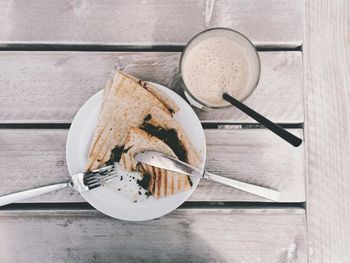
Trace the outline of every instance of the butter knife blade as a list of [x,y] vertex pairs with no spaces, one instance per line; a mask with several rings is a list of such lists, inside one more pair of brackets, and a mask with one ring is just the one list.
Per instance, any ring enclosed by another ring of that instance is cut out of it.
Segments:
[[279,191],[256,185],[239,181],[234,179],[228,178],[214,174],[193,166],[179,160],[173,157],[159,152],[153,151],[147,151],[137,154],[134,158],[139,162],[143,163],[163,169],[169,170],[185,174],[191,176],[199,177],[211,181],[232,187],[270,200],[276,201],[280,201],[280,193]]
[[163,169],[170,170],[176,172],[182,173],[191,176],[193,176],[202,178],[204,174],[203,170],[188,164],[177,159],[173,157],[159,152],[153,151],[146,151],[142,153],[138,153],[135,157],[135,159],[139,162],[143,163]]

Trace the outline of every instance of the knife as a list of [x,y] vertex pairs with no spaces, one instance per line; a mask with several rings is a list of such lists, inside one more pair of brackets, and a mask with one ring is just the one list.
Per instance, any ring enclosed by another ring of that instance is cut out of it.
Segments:
[[222,176],[216,175],[207,171],[194,166],[188,164],[177,159],[173,157],[159,152],[153,151],[146,151],[138,154],[134,158],[139,162],[153,166],[163,169],[169,170],[180,173],[199,178],[204,179],[232,187],[273,201],[279,201],[280,195],[279,191],[256,185],[239,181],[234,179],[228,178]]

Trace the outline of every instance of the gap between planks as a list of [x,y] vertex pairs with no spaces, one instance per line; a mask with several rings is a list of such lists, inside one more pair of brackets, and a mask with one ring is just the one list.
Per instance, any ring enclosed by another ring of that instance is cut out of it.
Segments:
[[[268,209],[266,210],[275,209],[289,209],[292,211],[298,211],[301,213],[306,213],[301,211],[305,210],[305,202],[276,203],[262,202],[223,202],[191,201],[186,201],[179,207],[176,209],[232,209],[237,210],[244,209],[255,210]],[[16,203],[7,205],[0,208],[0,214],[2,210],[3,211],[50,211],[55,210],[59,211],[66,210],[87,210],[85,211],[97,210],[87,202],[78,202],[76,203]]]
[[[91,45],[85,44],[81,45],[46,43],[13,43],[9,44],[0,44],[0,51],[30,51],[34,52],[37,51],[62,51],[62,52],[66,51],[97,52],[182,52],[185,46],[186,45],[168,45],[150,46],[130,45],[126,46],[110,45]],[[292,46],[277,44],[267,46],[256,44],[255,46],[258,52],[270,52],[293,51],[302,51],[302,46]]]

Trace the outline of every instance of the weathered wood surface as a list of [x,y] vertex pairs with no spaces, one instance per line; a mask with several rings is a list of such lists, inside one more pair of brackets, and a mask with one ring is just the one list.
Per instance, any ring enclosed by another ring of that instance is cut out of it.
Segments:
[[[165,217],[147,222],[131,223],[111,219],[94,210],[0,210],[0,262],[144,262],[307,262],[306,216],[303,209],[291,208],[231,209],[197,209],[192,202],[189,209],[177,209]],[[302,45],[303,1],[271,0],[228,0],[158,1],[142,0],[138,1],[56,0],[49,2],[42,0],[0,0],[0,48],[32,50],[47,47],[70,50],[123,50],[141,47],[148,50],[178,50],[195,34],[207,28],[221,26],[237,29],[248,36],[259,47],[293,48]],[[80,107],[91,95],[100,90],[118,68],[144,79],[160,83],[182,94],[178,71],[179,53],[136,52],[132,53],[110,52],[57,52],[1,51],[0,59],[0,123],[70,123]],[[212,172],[274,188],[282,192],[282,202],[305,202],[305,173],[304,146],[295,149],[265,129],[245,129],[241,130],[205,130],[208,146],[207,168]],[[66,129],[0,129],[0,195],[47,184],[61,182],[69,178],[65,158]],[[304,123],[304,115],[301,52],[260,52],[262,64],[262,79],[254,94],[247,100],[247,104],[276,122],[283,123]],[[265,200],[231,188],[202,181],[189,201],[237,201],[260,202]],[[256,123],[233,107],[220,111],[197,111],[202,122],[239,123]],[[72,190],[66,189],[27,201],[32,202],[84,202],[79,194]],[[310,237],[316,239],[320,225],[312,217],[313,228]],[[334,239],[333,251],[337,252],[346,245],[337,243]],[[303,137],[303,129],[292,129],[293,133]],[[322,222],[320,215],[311,207],[310,211]],[[343,234],[337,227],[337,233],[344,242]],[[316,249],[323,242],[316,241]],[[349,227],[343,226],[348,234]]]
[[58,211],[54,210],[34,211],[0,211],[0,261],[9,263],[53,262],[255,262],[279,262],[307,262],[306,218],[303,209],[275,209],[271,210],[259,209],[178,209],[168,215],[157,220],[135,223],[124,222],[107,217],[94,210],[74,210]]
[[[266,129],[246,129],[244,130],[205,130],[207,142],[207,168],[214,173],[277,189],[282,192],[281,197],[281,202],[305,202],[305,187],[304,150],[303,145],[296,149]],[[53,183],[61,182],[70,179],[66,166],[65,149],[67,130],[54,130],[38,129],[15,130],[1,129],[0,134],[0,178],[1,184],[0,195]],[[202,181],[194,193],[190,201],[269,201],[241,191],[217,184]],[[71,189],[65,189],[31,200],[31,202],[79,202],[83,201],[79,194]],[[292,132],[302,137],[302,130],[292,130]]]
[[350,94],[350,8],[349,1],[337,1],[323,0],[321,1],[307,1],[306,8],[306,30],[304,52],[306,103],[306,122],[308,162],[308,200],[307,205],[310,254],[310,262],[348,262],[350,257],[350,189]]
[[[116,69],[122,69],[140,78],[162,84],[182,94],[181,82],[178,71],[180,53],[143,53],[75,52],[0,52],[0,122],[5,123],[70,123],[78,110],[86,100],[96,92],[104,87],[107,79],[112,78]],[[261,52],[262,72],[262,77],[258,87],[246,102],[250,106],[269,118],[280,123],[302,123],[304,119],[301,52]],[[255,121],[235,108],[231,107],[223,110],[197,111],[200,119],[204,122],[256,123]]]
[[197,33],[207,28],[219,26],[233,28],[245,34],[257,44],[263,46],[272,46],[276,45],[290,47],[300,46],[302,41],[302,22],[303,12],[301,0],[294,1],[284,0],[253,0],[248,3],[243,0],[213,0],[175,1],[167,0],[149,1],[97,0],[89,1],[85,0],[69,1],[56,0],[52,1],[38,0],[9,0],[0,2],[0,43],[3,47],[13,43],[33,43],[40,44],[44,43],[63,44],[85,44],[119,46],[142,45],[147,46],[170,45],[183,45]]

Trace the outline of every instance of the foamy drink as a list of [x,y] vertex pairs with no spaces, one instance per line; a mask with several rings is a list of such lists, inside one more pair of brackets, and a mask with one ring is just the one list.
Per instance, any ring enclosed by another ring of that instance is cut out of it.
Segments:
[[256,51],[254,47],[248,39],[239,33],[228,29],[213,29],[204,32],[196,36],[187,46],[183,54],[180,67],[183,79],[186,87],[189,94],[202,104],[209,107],[220,107],[230,105],[221,97],[225,92],[239,100],[243,100],[248,97],[256,86],[260,75],[260,62]]

